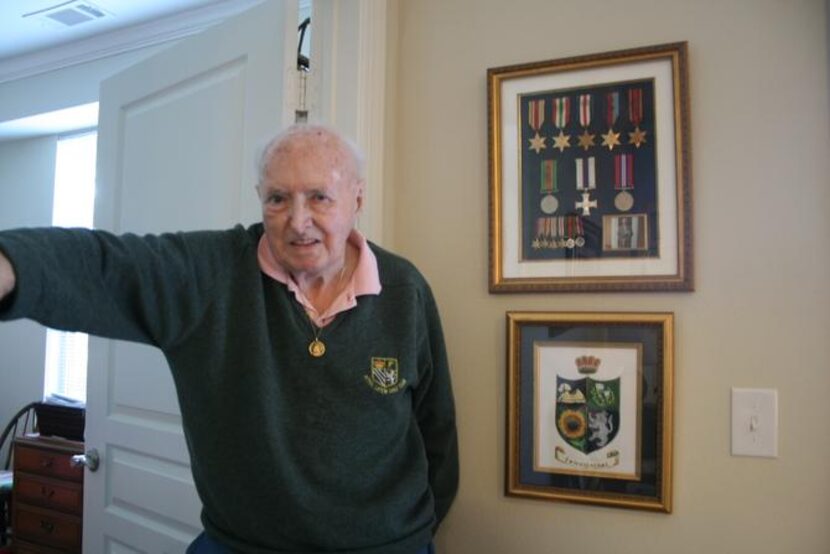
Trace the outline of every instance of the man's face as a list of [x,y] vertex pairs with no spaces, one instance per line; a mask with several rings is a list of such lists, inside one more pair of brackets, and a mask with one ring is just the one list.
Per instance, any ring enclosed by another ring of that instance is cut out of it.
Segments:
[[346,243],[362,205],[364,184],[359,179],[353,158],[346,148],[330,135],[298,135],[283,142],[272,154],[267,164],[264,177],[258,188],[263,210],[263,219],[267,241],[274,256],[298,281],[306,279],[332,279],[339,273],[345,262]]

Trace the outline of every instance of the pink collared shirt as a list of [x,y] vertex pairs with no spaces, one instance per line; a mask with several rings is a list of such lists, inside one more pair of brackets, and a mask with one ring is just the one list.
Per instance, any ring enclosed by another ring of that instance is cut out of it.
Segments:
[[363,295],[378,295],[381,291],[381,287],[377,259],[369,247],[365,238],[358,230],[352,229],[347,241],[358,248],[358,257],[357,264],[348,283],[341,293],[323,313],[319,313],[314,307],[285,268],[275,259],[267,243],[266,237],[263,233],[258,245],[258,260],[261,271],[270,277],[286,285],[295,296],[296,300],[302,305],[315,325],[321,328],[329,324],[337,314],[349,310],[357,305],[357,297]]

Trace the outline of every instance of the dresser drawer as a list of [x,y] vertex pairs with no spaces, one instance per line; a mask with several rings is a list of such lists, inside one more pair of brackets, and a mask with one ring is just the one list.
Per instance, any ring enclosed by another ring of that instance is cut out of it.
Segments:
[[18,441],[15,448],[14,457],[15,472],[31,473],[78,482],[82,482],[84,474],[84,466],[72,467],[70,461],[73,454],[69,452],[32,447],[22,444]]
[[83,509],[83,484],[66,481],[60,481],[21,472],[15,474],[15,486],[14,493],[16,501],[26,504],[82,515]]
[[82,543],[82,518],[75,516],[56,512],[26,505],[16,502],[15,507],[14,531],[16,539],[19,539],[58,548],[65,549],[71,552],[80,552]]
[[[15,539],[14,544],[14,554],[65,554],[69,551],[55,549],[44,546]],[[81,549],[76,551],[80,553]]]

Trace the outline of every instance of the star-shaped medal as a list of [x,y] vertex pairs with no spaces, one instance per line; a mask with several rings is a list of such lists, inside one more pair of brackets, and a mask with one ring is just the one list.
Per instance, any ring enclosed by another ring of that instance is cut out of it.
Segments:
[[607,133],[602,135],[603,139],[602,146],[608,146],[610,152],[614,147],[620,145],[619,137],[621,133],[615,133],[611,127]]
[[534,151],[538,154],[542,150],[547,148],[545,144],[546,138],[540,136],[538,131],[533,138],[529,139],[530,145],[529,149]]
[[541,241],[537,238],[532,241],[532,249],[536,250],[540,249],[541,245],[540,242]]
[[588,129],[585,129],[582,135],[578,136],[579,146],[584,148],[585,151],[587,151],[589,147],[595,146],[594,140],[596,135],[588,133]]
[[561,129],[558,136],[553,137],[554,141],[553,148],[557,148],[560,149],[560,154],[565,149],[571,146],[570,141],[570,135],[566,135]]
[[634,145],[639,149],[640,145],[646,142],[645,135],[646,137],[646,131],[640,130],[638,125],[633,132],[629,132],[629,143]]

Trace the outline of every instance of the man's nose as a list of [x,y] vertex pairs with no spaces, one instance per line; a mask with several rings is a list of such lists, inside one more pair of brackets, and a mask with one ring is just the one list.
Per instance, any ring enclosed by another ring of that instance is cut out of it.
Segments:
[[289,217],[289,222],[292,229],[297,232],[303,232],[308,228],[310,220],[310,212],[304,201],[293,202]]

